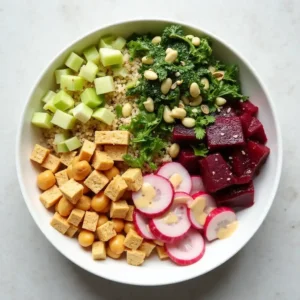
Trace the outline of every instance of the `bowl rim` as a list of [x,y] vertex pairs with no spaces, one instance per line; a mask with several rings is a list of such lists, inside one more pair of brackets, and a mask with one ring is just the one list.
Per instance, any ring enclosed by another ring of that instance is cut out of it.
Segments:
[[283,152],[281,132],[275,106],[268,90],[260,77],[251,63],[246,60],[242,54],[241,54],[229,43],[203,27],[190,22],[180,21],[175,21],[174,19],[164,18],[135,18],[131,19],[122,19],[116,22],[108,23],[89,31],[89,32],[82,35],[66,46],[55,55],[47,65],[45,69],[39,74],[34,83],[25,102],[22,107],[20,122],[18,126],[16,138],[16,167],[18,180],[23,198],[30,213],[36,224],[50,243],[65,257],[83,269],[95,275],[103,278],[109,280],[125,284],[134,285],[142,285],[137,282],[128,280],[126,277],[114,278],[105,274],[100,276],[80,262],[75,262],[74,257],[69,256],[56,245],[45,232],[29,205],[30,201],[26,191],[26,188],[23,182],[21,174],[21,141],[22,125],[24,124],[25,116],[28,106],[38,84],[51,67],[57,58],[63,54],[66,50],[75,46],[78,42],[100,30],[103,30],[113,26],[129,23],[142,22],[164,22],[172,24],[176,24],[190,27],[196,31],[199,30],[225,46],[247,66],[260,85],[265,94],[273,116],[275,125],[275,133],[278,139],[277,147],[278,153],[278,157],[276,162],[277,166],[277,172],[274,177],[273,187],[270,194],[271,201],[268,206],[264,210],[264,215],[253,225],[254,229],[252,233],[241,246],[236,249],[225,259],[215,266],[213,266],[204,272],[197,275],[187,273],[184,278],[180,278],[175,280],[158,283],[153,283],[143,284],[143,286],[158,286],[183,282],[198,277],[207,273],[220,266],[231,258],[237,253],[251,240],[266,218],[274,201],[278,188],[282,171]]

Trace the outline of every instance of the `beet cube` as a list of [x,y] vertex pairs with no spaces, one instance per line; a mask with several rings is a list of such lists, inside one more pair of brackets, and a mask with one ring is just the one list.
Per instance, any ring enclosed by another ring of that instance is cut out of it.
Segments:
[[222,107],[219,113],[216,117],[233,117],[237,115],[234,108],[228,105],[226,105]]
[[254,174],[255,172],[256,174],[267,159],[270,153],[270,149],[267,146],[259,144],[253,141],[248,141],[247,146],[247,147],[249,158],[250,159]]
[[213,195],[216,201],[218,206],[224,206],[234,208],[246,208],[252,206],[254,203],[254,188],[252,180],[249,184],[243,185],[237,185],[221,191]]
[[241,122],[239,117],[218,117],[213,125],[208,126],[207,131],[207,141],[209,149],[212,150],[229,147],[236,146],[240,146],[245,144],[245,142]]
[[176,125],[175,124],[172,134],[172,138],[173,142],[180,143],[186,143],[199,141],[196,137],[195,132],[193,128],[187,128],[184,126],[180,124]]
[[215,192],[235,184],[235,180],[229,166],[224,159],[219,153],[215,153],[217,154],[212,154],[200,160],[200,168],[203,181],[205,187],[208,192]]
[[199,156],[197,156],[195,155],[193,150],[191,149],[182,149],[179,154],[177,161],[183,165],[188,171],[189,173],[194,175],[196,174],[200,174],[199,161]]
[[257,115],[258,111],[258,107],[253,104],[253,103],[248,100],[248,101],[243,102],[239,102],[238,104],[238,108],[240,112],[240,114],[247,113],[253,116]]

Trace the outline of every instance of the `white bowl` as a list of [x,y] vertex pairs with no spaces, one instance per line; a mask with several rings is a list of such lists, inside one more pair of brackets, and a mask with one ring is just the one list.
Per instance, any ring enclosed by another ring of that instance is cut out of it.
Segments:
[[73,262],[84,269],[98,276],[111,280],[124,283],[138,285],[161,285],[181,282],[201,275],[221,265],[239,251],[251,238],[263,222],[272,204],[278,186],[282,163],[282,145],[280,133],[272,102],[264,86],[251,66],[235,51],[226,43],[206,31],[188,25],[182,24],[188,33],[199,36],[208,35],[213,39],[213,49],[217,57],[227,62],[238,63],[240,70],[240,77],[244,94],[249,95],[252,102],[259,106],[259,118],[263,123],[268,139],[268,145],[271,150],[270,157],[255,182],[255,205],[238,213],[239,227],[237,231],[231,238],[221,241],[217,241],[207,245],[204,257],[198,263],[181,268],[170,261],[160,261],[155,257],[147,260],[142,267],[133,267],[127,264],[125,260],[120,261],[109,259],[105,261],[93,261],[90,252],[82,250],[76,239],[70,239],[60,234],[49,225],[52,214],[44,208],[39,199],[40,192],[35,183],[37,171],[29,159],[34,144],[39,142],[40,131],[33,127],[30,122],[33,112],[41,108],[40,99],[47,90],[55,87],[54,70],[62,66],[68,55],[72,51],[81,51],[88,45],[97,44],[100,37],[107,34],[119,35],[127,37],[134,32],[143,33],[151,32],[159,34],[166,25],[176,22],[161,20],[137,20],[123,22],[104,27],[93,32],[76,41],[56,56],[49,66],[38,79],[27,101],[19,127],[17,139],[16,164],[19,181],[24,198],[29,210],[37,225],[52,244],[64,255]]

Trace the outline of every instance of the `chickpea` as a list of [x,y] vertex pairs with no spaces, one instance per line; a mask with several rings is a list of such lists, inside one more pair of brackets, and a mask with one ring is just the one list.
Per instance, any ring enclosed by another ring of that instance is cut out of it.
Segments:
[[67,168],[67,174],[69,179],[73,178],[73,167],[71,163]]
[[106,215],[102,214],[100,215],[99,216],[98,223],[97,224],[97,228],[102,225],[108,221],[108,217]]
[[121,255],[122,254],[117,254],[111,251],[112,250],[108,247],[107,246],[106,251],[107,256],[109,256],[111,258],[115,259],[119,259]]
[[101,212],[106,213],[110,212],[111,204],[110,202],[103,210],[103,211]]
[[122,254],[124,252],[125,248],[124,244],[125,236],[120,234],[117,234],[116,236],[109,240],[109,246],[110,250],[116,254]]
[[180,147],[177,143],[173,143],[170,147],[168,151],[169,155],[173,158],[176,158],[178,155],[180,151]]
[[120,172],[118,168],[114,166],[112,168],[108,170],[103,172],[105,176],[109,179],[110,182],[114,176],[115,178],[115,176],[120,174]]
[[50,170],[46,170],[38,175],[37,179],[37,183],[38,187],[42,190],[46,190],[52,187],[56,182],[55,176],[54,175]]
[[74,164],[74,163],[72,164],[73,176],[75,180],[83,180],[90,174],[92,170],[91,167],[88,162],[83,160],[84,161],[78,161],[78,162]]
[[94,233],[86,230],[83,230],[79,233],[78,238],[79,244],[83,247],[88,247],[92,245],[94,241],[95,238]]
[[104,192],[99,192],[99,193],[95,195],[92,199],[91,203],[91,207],[97,212],[103,212],[107,207],[110,203],[110,199],[105,195],[104,196]]
[[114,227],[115,231],[118,233],[122,232],[124,228],[124,221],[121,219],[112,219],[112,220]]
[[83,195],[76,204],[76,208],[80,209],[84,211],[88,211],[90,209],[91,205],[91,198],[87,196]]
[[65,197],[62,197],[58,203],[57,210],[57,211],[61,216],[65,217],[69,216],[71,212],[74,207]]
[[126,222],[124,227],[124,231],[126,234],[131,230],[129,229],[135,230],[134,224],[130,222]]

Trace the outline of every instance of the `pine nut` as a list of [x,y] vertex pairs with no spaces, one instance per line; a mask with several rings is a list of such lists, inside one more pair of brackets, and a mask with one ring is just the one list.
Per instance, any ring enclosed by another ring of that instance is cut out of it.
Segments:
[[176,50],[171,49],[173,50],[171,51],[169,51],[166,56],[165,59],[165,61],[169,63],[173,63],[177,58],[178,54],[178,51]]
[[192,35],[186,35],[185,37],[191,40],[195,37]]
[[175,121],[173,117],[171,115],[171,111],[169,107],[167,106],[165,106],[164,109],[163,118],[166,123],[173,123]]
[[190,86],[190,93],[193,98],[195,98],[199,96],[200,94],[200,90],[199,85],[195,82],[193,82]]
[[180,72],[176,72],[175,75],[177,77],[179,77],[181,75]]
[[182,124],[186,127],[189,128],[193,128],[196,124],[196,123],[195,119],[191,118],[185,118],[182,120]]
[[144,64],[148,64],[149,65],[153,64],[154,60],[152,57],[150,57],[144,56],[142,59],[142,63]]
[[172,158],[176,158],[178,155],[180,151],[180,147],[177,143],[173,143],[170,147],[168,151],[168,152],[171,157]]
[[201,104],[201,111],[205,114],[209,114],[209,107],[208,106],[203,104],[202,106]]
[[199,106],[202,102],[202,97],[200,94],[198,97],[190,99],[190,101],[189,105],[193,107]]
[[215,101],[216,105],[221,106],[222,106],[227,103],[226,99],[225,99],[222,97],[217,97]]
[[212,66],[209,66],[208,69],[211,73],[214,73],[216,70],[216,68]]
[[156,36],[152,39],[152,43],[155,44],[155,45],[160,43],[161,41],[161,37],[160,36]]
[[164,80],[161,85],[161,91],[163,94],[167,94],[169,91],[172,85],[172,81],[171,78],[168,78]]
[[221,81],[224,77],[225,72],[223,71],[216,71],[212,73],[215,78],[219,81]]
[[123,117],[127,118],[128,117],[132,114],[132,109],[133,109],[131,104],[130,103],[126,103],[122,108],[122,113]]
[[177,85],[181,85],[183,82],[182,78],[181,80],[177,80],[176,83]]
[[204,85],[203,89],[206,90],[210,89],[209,88],[209,82],[207,78],[202,78],[200,82],[201,82],[202,85]]
[[181,119],[185,118],[187,113],[185,109],[176,107],[172,109],[171,114],[172,117],[177,119]]
[[144,77],[149,80],[155,80],[159,77],[158,76],[154,71],[150,70],[146,70],[144,73]]
[[192,44],[195,46],[199,46],[200,44],[200,38],[198,37],[193,37],[192,40]]
[[183,101],[180,100],[179,103],[178,107],[181,108],[185,108],[185,106],[183,102]]
[[145,102],[143,102],[145,109],[149,112],[153,112],[154,110],[154,103],[152,98],[150,97],[149,96]]
[[181,98],[184,104],[189,105],[190,104],[190,100],[187,98],[189,97],[183,96]]
[[171,88],[172,90],[176,89],[177,85],[177,82],[176,82],[172,84]]
[[172,48],[167,48],[165,52],[167,54],[173,50]]

